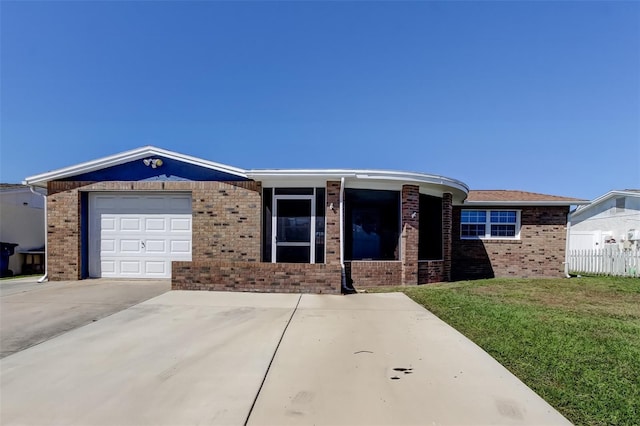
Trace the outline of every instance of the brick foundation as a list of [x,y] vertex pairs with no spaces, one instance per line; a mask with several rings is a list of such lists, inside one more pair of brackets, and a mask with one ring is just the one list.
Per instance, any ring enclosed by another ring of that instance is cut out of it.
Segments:
[[397,286],[402,284],[402,261],[351,261],[345,263],[345,267],[349,272],[355,288],[360,288],[384,286]]
[[341,269],[339,265],[311,264],[262,263],[211,261],[201,261],[187,262],[181,261],[172,263],[172,290],[202,290],[225,291],[262,292],[340,294]]

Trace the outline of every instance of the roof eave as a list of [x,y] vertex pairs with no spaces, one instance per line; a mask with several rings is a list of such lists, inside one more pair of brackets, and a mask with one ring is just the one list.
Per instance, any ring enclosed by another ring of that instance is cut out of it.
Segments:
[[350,169],[346,170],[336,169],[319,170],[305,169],[298,169],[280,170],[277,169],[273,170],[251,170],[247,171],[247,177],[257,180],[284,178],[312,178],[335,179],[347,178],[354,179],[387,180],[443,185],[460,191],[466,195],[469,191],[468,186],[460,181],[442,176],[424,174],[413,172],[405,172],[381,170],[356,170]]
[[147,146],[129,151],[75,165],[41,174],[28,177],[23,181],[25,185],[46,187],[47,182],[66,178],[110,167],[141,159],[150,156],[159,155],[194,165],[211,169],[247,178],[245,170],[218,163],[208,161],[151,146]]
[[564,201],[534,201],[528,200],[530,201],[466,201],[460,205],[465,206],[515,206],[565,206],[582,205],[590,203],[586,200]]

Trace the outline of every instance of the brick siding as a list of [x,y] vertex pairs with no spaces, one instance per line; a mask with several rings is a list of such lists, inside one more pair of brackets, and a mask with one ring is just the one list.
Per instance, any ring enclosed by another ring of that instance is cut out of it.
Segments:
[[499,277],[563,277],[566,245],[566,218],[569,210],[567,206],[555,207],[525,207],[513,208],[521,211],[521,227],[519,240],[460,240],[460,207],[455,207],[452,231],[454,235],[453,266],[453,280]]
[[352,261],[344,263],[349,272],[355,288],[360,288],[384,286],[399,286],[402,282],[402,261]]
[[436,283],[446,281],[445,276],[445,262],[441,260],[431,260],[429,261],[419,261],[418,266],[418,284],[422,285],[427,284]]
[[[335,264],[340,265],[340,183],[339,181],[329,181],[326,186],[325,231],[326,256],[325,260],[327,264]],[[329,208],[333,204],[333,210]]]
[[[401,217],[402,223],[401,248],[402,274],[401,281],[402,285],[418,285],[418,279],[419,236],[419,187],[415,185],[403,185],[401,196]],[[411,217],[415,212],[415,217]]]
[[232,262],[218,261],[180,261],[172,263],[172,290],[202,290],[227,291],[301,293],[339,294],[341,290],[341,269],[339,264],[303,264],[269,263]]
[[80,192],[114,191],[167,192],[191,192],[193,213],[192,226],[192,260],[197,261],[210,259],[232,261],[260,262],[261,198],[261,183],[251,181],[231,182],[108,182],[77,182],[55,181],[49,183],[47,200],[48,214],[48,271],[51,280],[76,280],[81,278],[81,267]]

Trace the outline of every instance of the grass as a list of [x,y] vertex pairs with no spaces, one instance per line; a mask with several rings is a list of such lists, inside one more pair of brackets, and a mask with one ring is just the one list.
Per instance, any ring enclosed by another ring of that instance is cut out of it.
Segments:
[[461,282],[422,286],[379,289],[373,291],[402,291],[468,337],[490,354],[575,424],[583,425],[628,425],[640,423],[640,278],[589,277],[570,279],[497,279]]

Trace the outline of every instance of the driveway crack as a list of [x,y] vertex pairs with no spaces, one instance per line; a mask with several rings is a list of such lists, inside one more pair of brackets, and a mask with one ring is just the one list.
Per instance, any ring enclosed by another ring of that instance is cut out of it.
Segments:
[[255,406],[266,380],[274,360],[288,328],[295,314],[296,313],[302,297],[302,294],[300,294],[296,304],[284,328],[270,361],[268,365],[264,376],[248,413],[245,421],[243,425],[247,426]]

